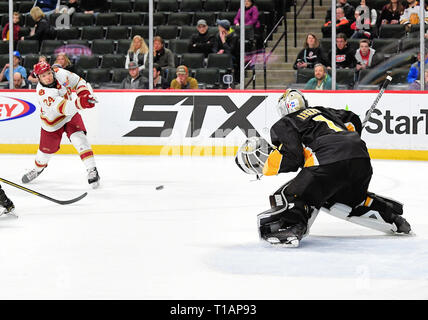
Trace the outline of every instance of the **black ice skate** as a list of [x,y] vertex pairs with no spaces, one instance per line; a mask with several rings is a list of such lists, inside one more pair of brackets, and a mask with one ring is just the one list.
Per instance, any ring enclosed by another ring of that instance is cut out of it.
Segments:
[[35,168],[23,175],[22,180],[23,183],[28,183],[32,181],[36,178],[43,172],[44,168],[40,171],[36,171],[38,170]]
[[99,187],[99,183],[100,177],[96,168],[97,167],[92,167],[94,168],[88,169],[88,182],[94,190],[95,189]]
[[406,219],[401,216],[397,215],[396,214],[394,218],[393,216],[393,223],[396,225],[397,229],[396,233],[411,234],[411,228],[410,224],[406,221]]
[[11,213],[14,211],[15,207],[13,203],[6,195],[2,189],[0,189],[0,206],[4,208],[0,208],[0,215],[6,213],[6,214]]
[[276,232],[266,234],[263,238],[268,242],[273,245],[279,245],[285,247],[299,247],[300,241],[304,235],[307,229],[305,225],[301,224],[297,224],[292,226],[291,226],[284,229],[280,229]]

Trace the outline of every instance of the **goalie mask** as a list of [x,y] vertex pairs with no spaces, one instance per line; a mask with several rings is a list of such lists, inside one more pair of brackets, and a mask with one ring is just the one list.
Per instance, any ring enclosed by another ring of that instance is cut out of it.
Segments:
[[263,168],[271,150],[268,142],[262,138],[256,137],[249,137],[245,142],[239,149],[235,158],[235,162],[241,170],[248,174],[263,175]]
[[287,89],[286,91],[280,98],[277,105],[277,109],[281,117],[300,110],[307,108],[308,104],[302,93],[298,90],[294,89]]

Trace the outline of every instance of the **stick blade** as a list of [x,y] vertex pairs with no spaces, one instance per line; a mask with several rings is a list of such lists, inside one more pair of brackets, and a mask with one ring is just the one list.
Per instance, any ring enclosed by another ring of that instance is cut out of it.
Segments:
[[51,199],[55,202],[62,205],[65,205],[74,203],[82,199],[87,196],[88,193],[86,192],[81,195],[73,199],[67,200],[59,200]]

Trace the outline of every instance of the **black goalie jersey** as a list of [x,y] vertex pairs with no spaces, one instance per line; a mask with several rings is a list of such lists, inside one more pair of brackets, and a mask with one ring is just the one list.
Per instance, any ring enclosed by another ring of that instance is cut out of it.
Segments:
[[320,107],[312,107],[289,114],[285,116],[275,123],[271,129],[271,143],[277,147],[269,156],[265,164],[263,172],[266,175],[273,175],[283,172],[297,171],[299,168],[315,166],[328,164],[343,160],[358,158],[370,158],[368,152],[365,142],[360,138],[362,127],[360,118],[355,114],[349,111]]

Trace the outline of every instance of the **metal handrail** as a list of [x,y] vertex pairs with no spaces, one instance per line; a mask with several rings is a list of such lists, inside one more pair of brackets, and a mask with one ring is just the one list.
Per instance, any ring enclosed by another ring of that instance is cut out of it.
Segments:
[[[308,1],[309,0],[305,0],[299,10],[297,12],[297,0],[295,0],[294,3],[294,46],[296,49],[297,45],[297,18],[303,9],[306,5]],[[311,7],[312,5],[311,14],[311,19],[314,19],[315,15],[314,13],[314,9],[315,3],[314,5],[314,0],[311,0]],[[320,0],[320,5],[322,5],[322,1]]]
[[[263,47],[264,67],[264,86],[266,90],[266,49],[268,40],[270,37],[278,27],[282,21],[286,19],[285,14],[284,12],[284,16],[281,17],[266,37],[263,42]],[[255,67],[253,67],[252,72],[252,76],[251,78],[245,86],[246,89],[252,82],[253,84],[253,89],[255,89],[256,73]],[[285,60],[287,63],[287,49],[285,45]],[[245,70],[251,64],[252,60],[250,60],[244,68]],[[286,32],[286,28],[285,26],[285,31],[283,36],[284,36]],[[270,54],[272,53],[274,49],[273,49]],[[278,44],[276,44],[275,49],[277,45]],[[280,41],[282,38],[281,36]]]
[[[253,84],[253,89],[255,89],[256,85],[256,74],[255,67],[253,64],[252,69],[252,76],[248,82],[245,86],[245,90],[252,82]],[[252,59],[245,65],[244,70],[253,62]]]

